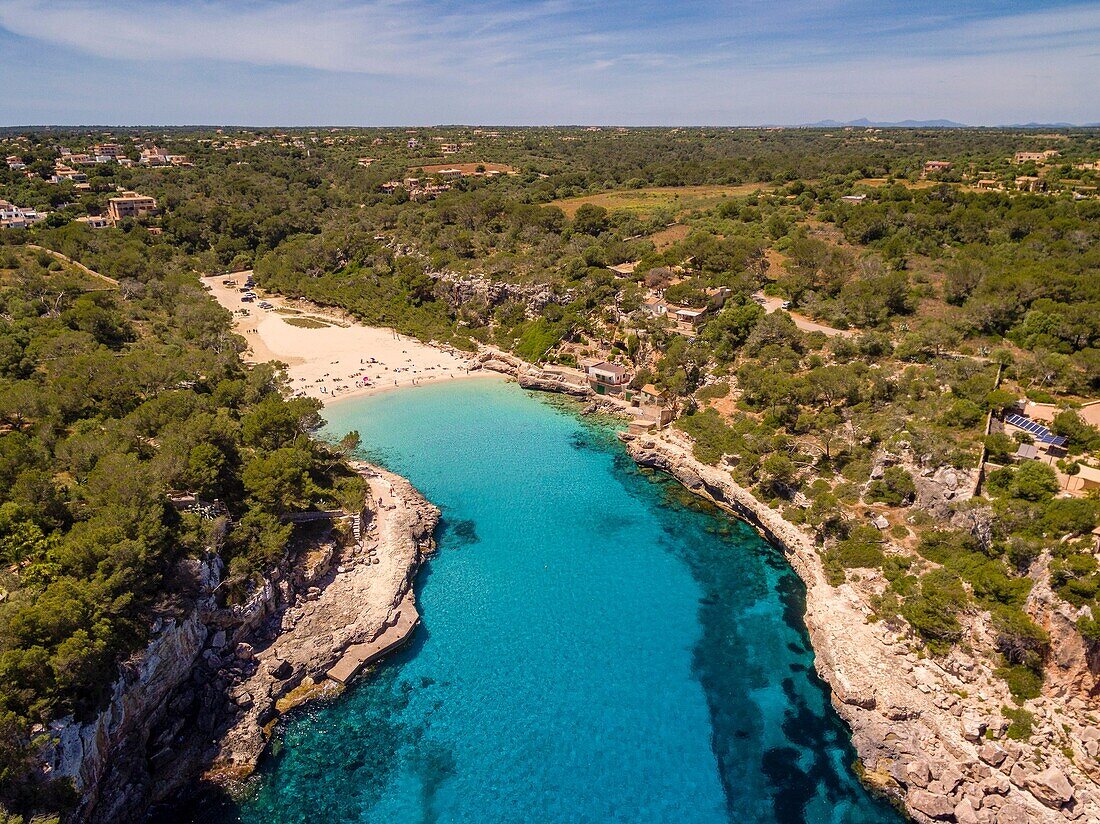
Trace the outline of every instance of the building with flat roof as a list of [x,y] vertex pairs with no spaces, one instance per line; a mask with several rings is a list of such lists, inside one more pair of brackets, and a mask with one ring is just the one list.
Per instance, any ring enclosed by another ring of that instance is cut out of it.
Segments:
[[26,228],[45,219],[46,214],[29,207],[19,207],[5,200],[0,200],[0,228],[9,229]]
[[939,173],[949,171],[953,168],[953,163],[948,161],[943,161],[932,160],[925,162],[923,168],[923,174]]
[[1014,154],[1014,162],[1018,164],[1028,162],[1043,163],[1050,159],[1059,156],[1058,150],[1047,150],[1038,152],[1019,151]]
[[155,214],[157,210],[157,203],[154,198],[129,191],[121,193],[118,197],[109,198],[108,209],[108,218],[112,224],[116,224],[127,218],[139,219]]
[[1072,494],[1083,495],[1092,490],[1100,489],[1100,469],[1084,464],[1079,464],[1076,474],[1067,477],[1063,488]]
[[87,183],[87,175],[64,165],[58,165],[55,169],[54,173],[50,180],[51,183],[71,182],[74,183]]
[[604,394],[608,392],[619,392],[625,384],[629,383],[630,377],[627,369],[621,365],[603,361],[586,366],[586,373],[590,384],[598,394]]

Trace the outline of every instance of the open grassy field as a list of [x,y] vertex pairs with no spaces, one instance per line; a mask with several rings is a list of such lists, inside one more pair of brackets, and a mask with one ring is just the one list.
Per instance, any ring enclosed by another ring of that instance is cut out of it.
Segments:
[[769,184],[754,183],[737,185],[699,185],[675,187],[656,187],[613,191],[558,200],[550,204],[560,207],[567,216],[572,217],[582,204],[589,203],[611,210],[629,210],[649,213],[661,209],[670,209],[677,213],[690,209],[714,207],[725,198],[745,196],[768,188]]

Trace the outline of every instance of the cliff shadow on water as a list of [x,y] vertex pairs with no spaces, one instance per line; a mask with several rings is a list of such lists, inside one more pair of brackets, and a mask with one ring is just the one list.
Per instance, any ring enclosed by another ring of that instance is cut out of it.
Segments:
[[[804,621],[806,587],[787,562],[781,549],[759,536],[751,526],[690,491],[665,473],[639,466],[620,447],[615,450],[615,474],[631,495],[661,498],[659,512],[666,551],[682,560],[700,587],[699,620],[702,632],[693,652],[693,673],[704,690],[712,724],[712,749],[716,758],[731,822],[758,814],[782,824],[813,824],[820,821],[851,822],[901,822],[901,818],[886,800],[873,797],[856,776],[857,757],[845,725],[831,708],[829,687],[814,671],[813,652]],[[768,807],[761,810],[761,789]]]

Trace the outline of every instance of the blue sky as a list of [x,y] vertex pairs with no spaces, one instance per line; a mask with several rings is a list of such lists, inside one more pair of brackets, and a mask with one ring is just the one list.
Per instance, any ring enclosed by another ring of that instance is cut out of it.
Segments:
[[359,125],[466,123],[517,124],[694,124],[745,125],[869,117],[878,120],[946,118],[974,124],[1044,121],[1100,122],[1100,2],[1016,2],[1012,0],[697,0],[190,0],[0,0],[0,124],[326,124]]

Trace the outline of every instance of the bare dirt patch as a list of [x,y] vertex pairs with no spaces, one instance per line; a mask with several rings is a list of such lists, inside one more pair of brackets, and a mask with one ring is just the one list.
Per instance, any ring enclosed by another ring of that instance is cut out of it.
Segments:
[[691,227],[684,224],[674,224],[649,236],[649,240],[653,243],[656,251],[660,252],[682,241],[687,238],[691,231]]
[[471,176],[482,175],[488,172],[495,172],[505,174],[516,174],[516,169],[506,164],[486,162],[475,162],[471,163],[446,163],[421,166],[414,169],[425,174],[437,174],[443,171],[457,169],[465,176]]

